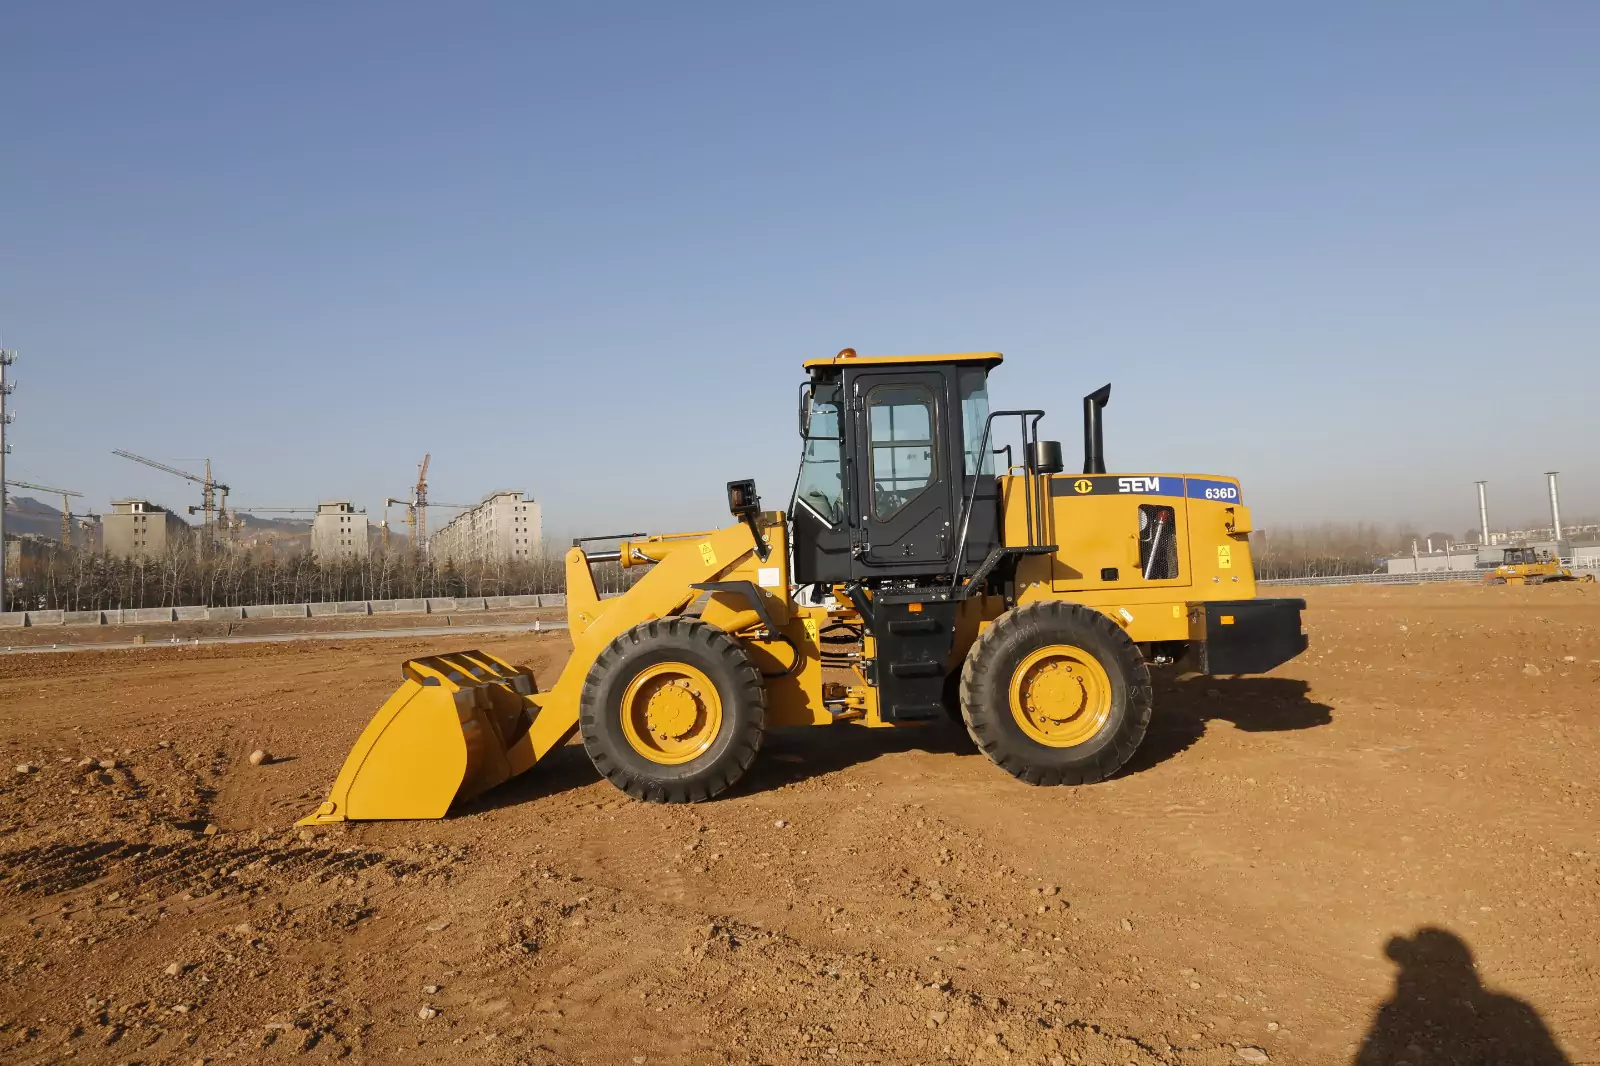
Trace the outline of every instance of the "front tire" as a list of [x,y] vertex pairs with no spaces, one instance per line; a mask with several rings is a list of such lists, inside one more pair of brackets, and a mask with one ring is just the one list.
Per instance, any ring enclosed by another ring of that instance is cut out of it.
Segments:
[[998,765],[1023,781],[1040,785],[1097,783],[1126,764],[1143,738],[1151,716],[1153,696],[1148,668],[1136,645],[1104,614],[1079,604],[1051,601],[1031,604],[1008,611],[987,628],[970,651],[962,672],[961,701],[963,717],[974,742]]
[[598,772],[632,797],[652,802],[695,802],[711,799],[738,783],[754,759],[764,738],[766,695],[763,679],[739,642],[720,629],[698,620],[673,618],[640,624],[617,637],[597,658],[586,679],[580,699],[580,727],[585,749]]

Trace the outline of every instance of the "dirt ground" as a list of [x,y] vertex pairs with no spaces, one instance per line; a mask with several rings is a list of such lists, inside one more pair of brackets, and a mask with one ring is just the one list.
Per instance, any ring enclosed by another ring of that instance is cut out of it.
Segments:
[[[1312,651],[1264,679],[1160,678],[1153,728],[1131,767],[1111,782],[1079,789],[1033,789],[998,771],[951,725],[877,732],[846,726],[774,734],[734,797],[690,808],[636,804],[599,779],[577,746],[440,822],[359,824],[310,833],[290,824],[321,801],[358,730],[395,684],[403,657],[452,648],[449,638],[0,656],[0,1059],[11,1063],[280,1061],[547,1063],[1396,1063],[1600,1061],[1600,588],[1345,588],[1308,591]],[[546,684],[566,654],[562,636],[486,640],[485,649],[533,664]],[[245,757],[260,746],[276,759],[256,768]]]

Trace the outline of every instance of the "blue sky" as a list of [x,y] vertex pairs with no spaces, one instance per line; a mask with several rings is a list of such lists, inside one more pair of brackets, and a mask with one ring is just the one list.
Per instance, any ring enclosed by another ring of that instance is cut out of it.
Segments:
[[263,4],[11,4],[0,23],[0,340],[19,351],[11,476],[84,490],[93,506],[136,493],[179,507],[198,500],[187,484],[109,455],[116,446],[187,467],[209,455],[239,503],[294,505],[347,496],[372,509],[407,490],[423,452],[433,452],[433,498],[466,503],[497,487],[522,487],[544,503],[547,534],[720,523],[725,480],[755,475],[770,505],[786,501],[798,453],[792,414],[800,361],[850,345],[869,353],[1002,349],[996,402],[1049,407],[1046,431],[1076,449],[1080,395],[1112,380],[1107,456],[1113,469],[1233,473],[1262,525],[1354,517],[1464,530],[1477,521],[1473,479],[1488,478],[1496,520],[1544,514],[1542,470],[1562,469],[1565,514],[1600,513],[1595,388],[1600,382],[1600,7],[1585,3],[998,5]]

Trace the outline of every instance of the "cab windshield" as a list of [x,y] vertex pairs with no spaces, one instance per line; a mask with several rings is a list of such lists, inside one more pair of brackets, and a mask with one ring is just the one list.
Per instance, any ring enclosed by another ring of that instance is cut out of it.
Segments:
[[796,503],[805,506],[830,525],[836,526],[844,520],[838,389],[836,385],[814,387],[809,398],[806,418],[802,462],[796,490]]

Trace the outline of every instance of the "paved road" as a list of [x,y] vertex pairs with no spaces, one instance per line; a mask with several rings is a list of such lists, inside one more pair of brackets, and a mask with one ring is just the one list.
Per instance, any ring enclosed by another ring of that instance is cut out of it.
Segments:
[[567,628],[567,622],[542,620],[523,624],[467,626],[444,626],[318,633],[249,635],[160,640],[137,643],[132,641],[105,643],[67,643],[25,646],[0,646],[0,654],[13,654],[141,649],[220,644],[276,643],[315,640],[346,640],[524,632]]

